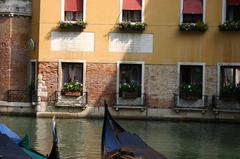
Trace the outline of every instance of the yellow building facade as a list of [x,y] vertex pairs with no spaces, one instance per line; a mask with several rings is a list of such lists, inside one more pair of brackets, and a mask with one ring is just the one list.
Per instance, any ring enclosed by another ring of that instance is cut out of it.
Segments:
[[[74,11],[70,9],[66,9],[67,3],[75,3],[75,1],[61,0],[41,0],[32,2],[33,13],[32,18],[32,38],[35,43],[35,48],[32,52],[32,63],[36,63],[36,75],[39,101],[38,111],[48,111],[46,106],[63,106],[82,107],[101,106],[104,98],[117,109],[124,108],[147,108],[170,109],[174,108],[178,110],[183,108],[205,110],[214,103],[220,107],[228,105],[221,99],[226,85],[232,84],[237,88],[240,77],[240,35],[238,31],[219,31],[219,25],[232,20],[228,13],[231,7],[239,7],[239,3],[233,4],[226,0],[196,0],[196,6],[199,2],[199,7],[192,7],[187,0],[133,0],[132,4],[124,0],[107,0],[103,1],[95,0],[82,0],[79,8]],[[83,85],[82,94],[76,97],[67,97],[65,85],[77,81]],[[86,23],[85,29],[61,28],[59,22],[70,22],[75,24],[78,19]],[[119,30],[120,25],[127,19],[131,26],[140,23],[146,27],[142,30]],[[207,24],[207,28],[203,31],[195,30],[198,24]],[[125,95],[125,91],[130,92],[137,91],[136,97]],[[188,26],[184,24],[194,24],[193,29],[187,30],[180,29]],[[125,89],[130,84],[136,85],[132,90]],[[234,18],[238,18],[238,12],[234,13]],[[194,96],[189,99],[185,96]],[[199,10],[194,12],[195,8]]]

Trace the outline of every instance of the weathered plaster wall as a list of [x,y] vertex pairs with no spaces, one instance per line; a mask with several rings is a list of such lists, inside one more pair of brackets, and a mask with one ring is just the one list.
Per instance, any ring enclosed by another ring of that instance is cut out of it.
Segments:
[[29,36],[30,30],[30,17],[0,17],[0,75],[1,73],[0,80],[0,100],[7,100],[7,90],[27,90],[28,86],[28,73],[29,55],[28,42],[30,35]]
[[9,81],[10,75],[9,73],[10,69],[10,65],[9,67],[10,59],[10,43],[11,43],[9,27],[10,29],[10,19],[6,17],[1,17],[0,20],[0,91],[0,100],[6,100],[7,98],[7,90],[9,89],[10,79]]
[[11,16],[11,14],[22,15],[31,16],[31,10],[32,0],[0,0],[0,12],[1,14],[5,14],[9,13]]
[[149,107],[166,108],[172,107],[174,103],[174,98],[173,94],[176,93],[177,89],[177,66],[175,65],[145,65],[145,92],[147,96],[147,104]]

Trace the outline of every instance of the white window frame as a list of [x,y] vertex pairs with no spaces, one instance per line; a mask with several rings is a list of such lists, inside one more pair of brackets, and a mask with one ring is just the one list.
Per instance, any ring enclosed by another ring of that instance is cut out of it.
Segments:
[[[65,21],[65,6],[64,8],[65,4],[65,0],[61,0],[61,19],[60,17],[61,21]],[[83,21],[86,22],[86,6],[87,0],[83,0]]]
[[145,65],[144,61],[117,61],[117,73],[116,82],[117,80],[116,89],[116,100],[117,102],[115,103],[119,104],[119,90],[120,74],[120,64],[140,64],[142,68],[142,70],[141,74],[142,72],[141,76],[142,74],[141,81],[141,101],[143,104],[144,98],[144,79]]
[[239,66],[240,68],[240,63],[218,63],[217,66],[217,96],[220,96],[221,80],[221,67],[226,66],[233,66],[234,67]]
[[[191,62],[179,62],[177,65],[177,84],[178,88],[177,89],[177,93],[178,95],[180,94],[179,85],[180,87],[180,72],[181,74],[180,69],[180,67],[183,66],[187,65],[190,66],[202,66],[202,100],[204,100],[205,91],[206,83],[205,84],[206,80],[206,76],[205,78],[206,70],[206,65],[205,63]],[[180,96],[177,96],[177,101],[179,104],[179,97]]]
[[59,74],[58,81],[58,91],[60,92],[63,87],[62,84],[62,75],[63,77],[62,70],[62,63],[76,63],[83,64],[83,92],[86,92],[86,60],[64,60],[60,59],[58,63],[58,76]]
[[[203,13],[202,15],[203,23],[207,22],[206,21],[206,0],[203,0]],[[184,4],[184,0],[181,0],[181,4],[180,7],[181,5],[180,12],[180,24],[184,23],[183,22],[183,12]]]
[[[142,0],[142,4],[141,13],[141,20],[142,24],[144,22],[144,18],[145,6],[144,8],[145,4],[145,0]],[[121,23],[122,22],[123,12],[123,0],[120,0],[120,17],[119,22]]]
[[227,6],[227,0],[222,0],[222,23],[221,21],[222,24],[226,22]]

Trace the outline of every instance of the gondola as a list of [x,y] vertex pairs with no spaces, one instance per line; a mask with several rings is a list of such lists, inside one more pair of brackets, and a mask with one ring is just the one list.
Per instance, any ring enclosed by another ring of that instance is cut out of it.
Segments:
[[22,139],[14,132],[5,125],[4,124],[0,124],[0,159],[59,159],[58,142],[57,135],[57,131],[56,127],[55,116],[52,121],[52,124],[53,144],[49,155],[46,155],[46,156],[36,151],[29,146],[28,137],[26,136]]
[[101,158],[104,159],[165,159],[167,158],[160,153],[156,151],[145,143],[140,137],[135,134],[128,132],[117,123],[112,117],[107,107],[106,101],[105,103],[105,107],[104,120],[102,132],[101,154]]

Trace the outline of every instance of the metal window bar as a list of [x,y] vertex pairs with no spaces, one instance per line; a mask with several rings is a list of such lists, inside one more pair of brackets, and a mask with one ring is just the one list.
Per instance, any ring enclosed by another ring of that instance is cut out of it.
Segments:
[[174,103],[174,108],[178,108],[191,109],[208,109],[208,96],[203,94],[201,98],[187,98],[189,99],[181,97],[180,94],[174,94],[174,99],[175,105]]
[[114,96],[114,105],[120,107],[128,106],[129,107],[146,107],[146,94],[140,94],[136,97],[124,97],[119,93],[115,93]]
[[236,98],[225,97],[217,96],[213,96],[212,99],[213,109],[215,110],[219,110],[228,111],[226,110],[233,111],[240,111],[240,100]]
[[55,93],[51,96],[49,98],[49,103],[51,103],[55,106],[59,106],[74,107],[86,107],[86,106],[88,103],[88,92],[82,92],[82,94],[80,96],[76,97],[66,96],[60,91],[55,91]]
[[25,90],[8,90],[7,93],[7,101],[10,102],[36,102],[37,96],[37,95],[36,91],[30,91],[32,92]]

